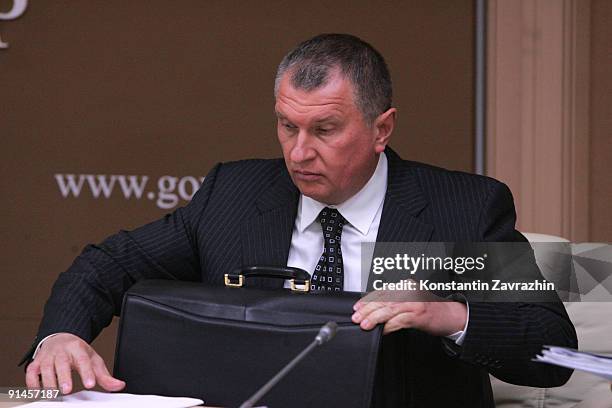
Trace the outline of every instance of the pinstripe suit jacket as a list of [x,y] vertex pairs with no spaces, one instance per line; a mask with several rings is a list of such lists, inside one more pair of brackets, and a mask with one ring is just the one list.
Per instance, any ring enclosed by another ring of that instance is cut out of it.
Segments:
[[[161,219],[132,231],[122,231],[99,244],[87,246],[68,270],[60,275],[45,306],[44,314],[35,343],[53,332],[71,332],[90,342],[110,323],[112,316],[120,314],[123,294],[136,281],[147,278],[163,278],[221,283],[223,274],[240,266],[253,264],[286,265],[297,208],[299,192],[290,179],[282,159],[274,160],[251,160],[216,165],[210,172],[201,188],[188,205]],[[530,362],[544,343],[576,347],[575,331],[561,303],[539,304],[497,304],[470,302],[469,326],[462,346],[415,330],[404,330],[385,337],[374,400],[376,406],[443,406],[447,404],[470,407],[493,406],[488,371],[505,381],[536,386],[555,386],[566,382],[572,371]],[[388,186],[376,242],[443,241],[512,241],[523,238],[515,229],[515,213],[511,193],[505,185],[489,178],[449,171],[413,162],[403,161],[389,148],[385,151],[389,160]],[[278,282],[262,281],[261,286],[276,286]]]

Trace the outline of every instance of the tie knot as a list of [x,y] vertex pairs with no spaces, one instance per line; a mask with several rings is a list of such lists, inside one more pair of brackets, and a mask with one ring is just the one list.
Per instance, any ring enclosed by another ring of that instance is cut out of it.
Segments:
[[337,209],[333,208],[326,207],[321,210],[318,217],[319,221],[324,228],[329,227],[335,230],[340,230],[341,232],[343,225],[347,222]]

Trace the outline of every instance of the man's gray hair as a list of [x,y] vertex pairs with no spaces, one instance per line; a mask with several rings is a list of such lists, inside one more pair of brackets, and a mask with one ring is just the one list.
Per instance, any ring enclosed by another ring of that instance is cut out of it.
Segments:
[[344,34],[321,34],[301,43],[284,57],[279,66],[276,75],[274,93],[276,98],[278,94],[281,79],[285,73],[289,72],[292,86],[297,89],[311,91],[324,86],[336,69],[352,83],[356,105],[360,110],[368,124],[372,124],[376,117],[390,108],[392,101],[392,87],[390,75],[386,64],[381,54],[369,44],[352,35]]

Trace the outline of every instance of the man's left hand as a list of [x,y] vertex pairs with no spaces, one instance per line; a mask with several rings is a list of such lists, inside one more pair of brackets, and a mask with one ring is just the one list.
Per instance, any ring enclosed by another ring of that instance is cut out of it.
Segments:
[[453,301],[401,301],[395,300],[386,292],[376,291],[369,294],[357,302],[354,306],[355,312],[352,316],[352,321],[365,330],[371,330],[378,324],[384,324],[383,334],[387,334],[405,328],[414,328],[436,336],[447,336],[463,330],[467,320],[467,308],[465,304]]

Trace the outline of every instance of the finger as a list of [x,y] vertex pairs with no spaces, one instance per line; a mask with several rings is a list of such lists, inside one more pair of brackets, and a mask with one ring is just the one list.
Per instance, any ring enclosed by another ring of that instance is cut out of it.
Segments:
[[383,330],[383,334],[388,334],[398,330],[413,327],[414,314],[409,312],[405,312],[396,315],[389,319],[385,324]]
[[96,356],[92,358],[92,364],[95,375],[98,383],[101,387],[107,391],[119,391],[125,387],[125,382],[115,378],[110,374],[103,360],[100,356]]
[[57,381],[54,363],[54,359],[51,357],[41,361],[40,367],[42,378],[42,382],[43,388],[52,389],[57,389]]
[[368,317],[372,312],[380,308],[384,307],[385,303],[383,302],[377,302],[371,301],[373,302],[368,302],[363,304],[352,316],[352,321],[358,324]]
[[386,304],[370,312],[366,317],[365,315],[363,319],[360,323],[360,327],[364,330],[370,330],[374,328],[377,324],[381,323],[385,323],[395,315],[395,310],[391,304]]
[[95,375],[92,368],[91,358],[84,348],[78,347],[73,353],[73,364],[77,370],[81,378],[83,385],[88,389],[92,388],[96,385],[95,379]]
[[40,388],[40,366],[38,361],[34,361],[29,364],[26,370],[26,384],[29,389],[35,388]]
[[70,360],[68,356],[64,353],[56,355],[55,363],[55,367],[59,388],[63,394],[69,394],[72,390],[72,380]]

